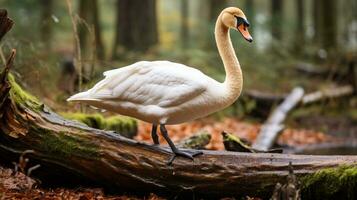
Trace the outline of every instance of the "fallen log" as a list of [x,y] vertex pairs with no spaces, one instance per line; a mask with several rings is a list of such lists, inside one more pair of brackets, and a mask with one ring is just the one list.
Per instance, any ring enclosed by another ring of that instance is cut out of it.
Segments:
[[[352,165],[351,170],[356,170],[357,156],[310,156],[296,155],[248,153],[241,153],[221,151],[204,151],[203,155],[198,157],[193,161],[178,157],[170,167],[165,163],[171,156],[170,149],[157,146],[152,146],[136,141],[125,138],[115,133],[91,128],[83,124],[65,119],[53,112],[34,97],[22,90],[12,76],[5,75],[5,80],[0,83],[0,92],[9,92],[9,95],[0,94],[2,104],[0,108],[1,117],[0,122],[0,162],[5,163],[10,163],[17,160],[18,156],[24,151],[30,149],[34,151],[29,157],[31,165],[41,164],[41,167],[32,173],[44,183],[56,183],[65,181],[67,185],[73,181],[82,183],[86,182],[98,184],[102,187],[113,189],[117,191],[123,190],[128,191],[143,192],[147,191],[154,192],[210,196],[252,196],[269,197],[273,191],[275,184],[286,179],[289,163],[292,162],[295,174],[302,179],[322,169],[340,166]],[[14,57],[14,51],[3,73],[7,73]],[[349,181],[356,183],[357,177],[352,177]],[[2,88],[12,88],[6,91]]]
[[323,99],[340,97],[349,95],[353,94],[354,90],[351,85],[341,86],[332,88],[324,89],[304,95],[303,89],[299,88],[295,88],[286,98],[270,115],[267,120],[263,125],[258,135],[257,139],[253,143],[252,147],[258,150],[266,151],[273,147],[279,135],[282,131],[284,127],[283,122],[287,116],[289,111],[299,105],[305,105],[317,102]]
[[[301,107],[316,103],[330,99],[335,99],[339,98],[352,96],[356,92],[353,84],[348,84],[346,85],[340,85],[327,87],[310,93],[306,93],[301,100],[298,106]],[[259,113],[259,116],[263,116],[266,117],[270,113],[266,111],[268,111],[276,104],[280,103],[286,99],[289,94],[275,94],[254,90],[249,90],[242,94],[255,101],[256,108],[254,110],[255,113]]]
[[300,102],[303,97],[304,93],[303,89],[299,87],[294,88],[287,98],[274,110],[267,120],[263,125],[259,133],[257,138],[254,142],[252,146],[255,149],[263,151],[266,151],[272,148],[281,131],[282,131],[284,127],[283,122],[287,116],[288,112],[294,108]]
[[352,85],[346,85],[342,86],[334,87],[324,89],[304,95],[302,99],[301,100],[301,104],[304,105],[314,103],[322,100],[323,99],[328,99],[340,97],[345,96],[352,95],[354,91],[354,89]]

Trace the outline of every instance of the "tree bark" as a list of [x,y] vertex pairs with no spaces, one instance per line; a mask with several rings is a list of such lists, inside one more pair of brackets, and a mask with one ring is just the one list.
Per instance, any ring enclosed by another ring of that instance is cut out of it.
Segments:
[[217,18],[220,13],[227,5],[227,1],[225,0],[210,0],[209,3],[209,19],[211,23],[215,23],[217,19]]
[[[221,151],[204,151],[202,156],[196,157],[194,161],[178,157],[170,167],[166,163],[171,155],[170,149],[158,146],[153,146],[125,138],[115,133],[91,128],[80,123],[64,119],[52,111],[18,86],[13,77],[7,75],[14,57],[14,52],[0,77],[4,77],[0,83],[0,144],[0,162],[5,163],[12,163],[24,150],[34,150],[33,154],[29,155],[30,165],[41,164],[41,167],[32,173],[44,183],[61,183],[86,182],[100,184],[101,187],[118,190],[141,192],[146,191],[180,195],[186,194],[210,197],[233,196],[248,196],[270,197],[276,182],[282,182],[286,179],[289,163],[292,162],[294,173],[300,178],[304,178],[318,170],[343,165],[357,165],[357,156],[311,156],[272,154],[268,153],[262,154],[240,153]],[[353,184],[357,181],[354,177],[348,180]]]
[[189,43],[189,35],[188,22],[189,8],[189,4],[188,0],[181,0],[181,27],[180,36],[181,40],[182,48],[185,49],[188,47]]
[[53,11],[53,0],[41,0],[41,18],[40,25],[41,35],[41,39],[45,45],[46,48],[49,49],[51,48],[52,30],[51,20],[51,16]]
[[326,0],[321,4],[322,8],[322,18],[323,22],[322,27],[322,45],[324,49],[330,50],[335,49],[337,46],[337,21],[339,14],[338,16],[337,9],[337,5],[336,1],[332,0]]
[[321,0],[314,0],[313,10],[314,14],[313,16],[314,18],[314,28],[315,32],[314,37],[314,41],[323,48],[327,50],[329,50],[333,49],[337,47],[337,17],[338,17],[336,5],[336,1],[330,0],[323,1]]
[[126,50],[144,52],[150,48],[158,43],[157,17],[156,16],[156,0],[148,0],[144,1],[140,0],[117,0],[117,13],[116,26],[115,41],[113,49],[113,57],[119,56],[118,54],[122,53],[118,50],[120,45]]
[[[87,51],[94,48],[95,48],[97,58],[103,59],[105,54],[104,47],[101,35],[101,29],[99,19],[99,15],[98,0],[79,0],[79,14],[80,18],[84,20],[82,23],[79,23],[79,35],[83,57],[84,58],[89,58],[92,51]],[[90,31],[93,31],[91,36],[89,35]],[[93,43],[93,39],[90,37],[94,37],[94,45]]]
[[[254,7],[255,5],[254,0],[246,0],[245,3],[246,12],[245,12],[248,19],[251,23],[252,25],[256,24],[255,21],[255,11]],[[249,31],[250,33],[253,37],[254,39],[254,29],[250,29]]]
[[296,6],[297,16],[296,14],[297,20],[296,30],[295,35],[296,33],[295,40],[295,49],[297,53],[302,53],[305,45],[305,30],[304,26],[305,22],[304,7],[304,0],[297,0],[296,2]]
[[283,1],[281,0],[272,0],[271,5],[272,20],[271,23],[272,37],[277,40],[281,40],[282,38],[282,27],[283,13],[282,15],[283,9]]

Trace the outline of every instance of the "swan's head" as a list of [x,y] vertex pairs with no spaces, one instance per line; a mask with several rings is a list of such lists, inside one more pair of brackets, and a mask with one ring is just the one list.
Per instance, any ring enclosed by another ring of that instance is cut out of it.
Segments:
[[228,8],[227,8],[222,11],[220,16],[223,24],[229,28],[231,28],[240,32],[245,39],[250,42],[254,41],[248,30],[248,28],[250,25],[245,15],[241,9],[234,7],[230,7]]

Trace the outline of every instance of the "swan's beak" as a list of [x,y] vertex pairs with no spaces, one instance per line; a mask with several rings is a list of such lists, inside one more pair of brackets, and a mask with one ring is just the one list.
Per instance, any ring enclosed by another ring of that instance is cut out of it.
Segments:
[[253,40],[253,39],[248,30],[248,26],[245,24],[243,23],[241,24],[237,27],[239,31],[242,35],[248,42],[252,42]]

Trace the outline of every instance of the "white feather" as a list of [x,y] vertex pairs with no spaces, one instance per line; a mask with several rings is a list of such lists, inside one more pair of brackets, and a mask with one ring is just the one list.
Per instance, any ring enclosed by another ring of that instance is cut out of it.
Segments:
[[93,106],[116,112],[120,114],[131,116],[152,123],[176,124],[195,119],[207,115],[220,109],[226,106],[221,98],[215,99],[214,96],[224,96],[225,89],[222,84],[205,75],[199,70],[180,64],[167,61],[155,61],[151,62],[145,61],[141,61],[125,67],[104,72],[105,78],[99,82],[92,88],[87,91],[76,94],[69,98],[68,101],[76,101],[85,102]]

